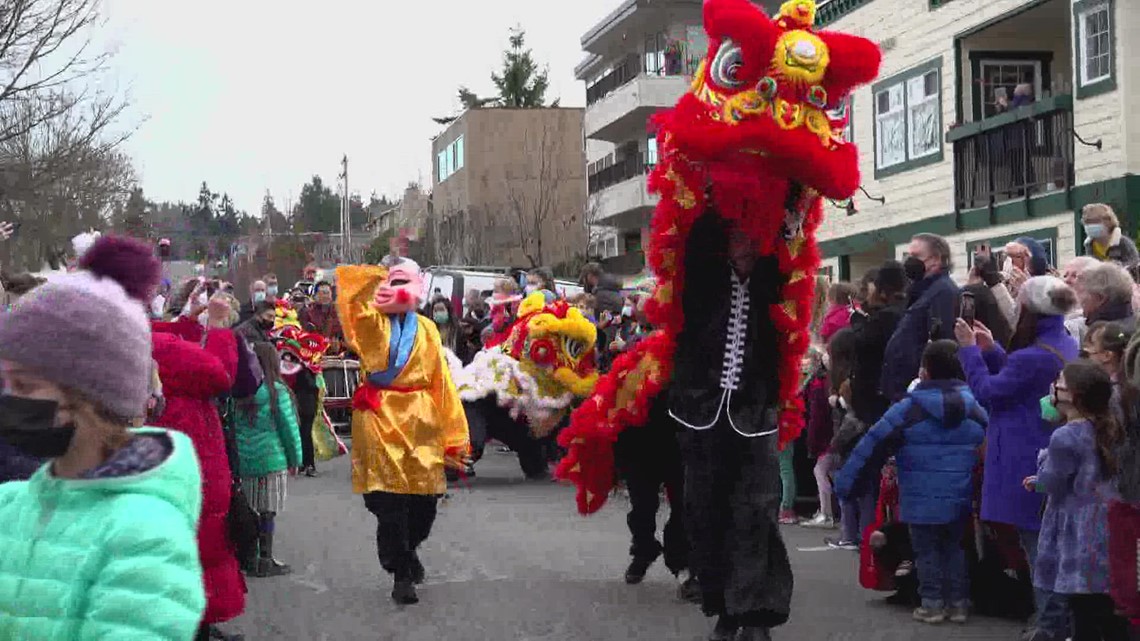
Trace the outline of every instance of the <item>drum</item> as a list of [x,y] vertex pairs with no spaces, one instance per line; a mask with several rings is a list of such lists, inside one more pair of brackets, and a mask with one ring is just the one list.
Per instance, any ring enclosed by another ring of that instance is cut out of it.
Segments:
[[328,414],[335,430],[341,433],[348,433],[351,423],[352,401],[354,395],[359,384],[360,368],[359,362],[355,360],[334,358],[325,358],[322,363],[326,392],[325,391],[324,409]]

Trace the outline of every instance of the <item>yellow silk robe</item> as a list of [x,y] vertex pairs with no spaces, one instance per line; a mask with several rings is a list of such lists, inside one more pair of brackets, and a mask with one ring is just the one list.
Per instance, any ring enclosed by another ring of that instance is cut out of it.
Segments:
[[[406,365],[391,384],[392,389],[382,392],[377,411],[355,410],[352,419],[352,447],[353,489],[357,494],[378,491],[402,494],[442,494],[447,490],[444,474],[445,451],[453,449],[467,450],[469,438],[467,421],[447,364],[437,328],[431,320],[417,315],[418,324],[414,345]],[[361,386],[369,373],[386,370],[389,359],[390,319],[372,305],[374,292],[387,276],[387,269],[379,266],[343,266],[337,268],[338,310],[347,342],[361,358]]]

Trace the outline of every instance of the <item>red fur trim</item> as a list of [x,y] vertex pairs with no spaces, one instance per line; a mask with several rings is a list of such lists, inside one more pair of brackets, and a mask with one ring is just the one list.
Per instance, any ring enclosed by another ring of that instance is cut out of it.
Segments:
[[[808,347],[815,272],[820,262],[814,235],[822,219],[822,196],[838,199],[848,198],[859,186],[858,159],[855,146],[822,138],[805,127],[785,129],[766,111],[725,123],[716,109],[687,93],[673,109],[655,115],[649,127],[657,132],[660,161],[649,178],[649,190],[661,196],[651,222],[647,261],[657,280],[657,290],[646,305],[647,316],[658,330],[616,360],[610,372],[600,379],[592,396],[571,415],[569,426],[558,437],[568,453],[555,472],[578,485],[577,508],[586,515],[601,508],[614,484],[613,445],[623,429],[644,424],[654,400],[671,379],[677,337],[685,322],[681,305],[685,284],[685,242],[696,219],[706,211],[706,186],[710,186],[717,215],[732,221],[752,238],[759,253],[776,256],[784,281],[780,286],[780,301],[768,310],[779,335],[775,366],[780,373],[778,392],[778,440],[780,449],[800,435],[804,425],[803,404],[799,390],[800,363]],[[705,0],[704,13],[710,61],[726,39],[733,39],[743,50],[743,61],[736,71],[743,91],[751,88],[768,72],[775,44],[784,31],[795,28],[792,18],[772,23],[750,0]],[[868,82],[877,74],[881,56],[876,45],[864,39],[828,32],[817,33],[831,51],[829,69],[821,84],[831,104],[839,104],[854,86]],[[784,240],[785,206],[791,180],[808,188],[795,211],[804,212],[802,234],[791,241]],[[801,104],[810,88],[779,79],[779,98]]]

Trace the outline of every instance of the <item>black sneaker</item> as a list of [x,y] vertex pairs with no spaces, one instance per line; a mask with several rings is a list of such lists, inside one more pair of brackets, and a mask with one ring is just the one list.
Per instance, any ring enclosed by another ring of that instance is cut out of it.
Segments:
[[755,627],[746,627],[740,629],[736,637],[736,641],[771,641],[771,637],[769,628]]
[[707,641],[735,641],[739,626],[728,617],[721,615],[718,619],[714,628]]
[[687,570],[683,570],[678,573],[677,577],[679,582],[678,591],[678,598],[683,601],[698,604],[702,603],[702,596],[699,583],[696,577]]
[[626,583],[632,585],[638,584],[642,582],[646,574],[649,567],[653,564],[656,559],[656,555],[648,558],[634,558],[631,562],[626,571],[624,577]]
[[419,598],[414,585],[413,581],[396,581],[391,594],[391,598],[399,605],[407,605],[419,603]]
[[259,578],[268,578],[287,575],[292,573],[292,568],[288,565],[280,562],[275,559],[259,559],[255,576]]
[[208,636],[211,641],[244,641],[245,639],[244,635],[239,633],[228,634],[224,632],[215,626],[211,625],[209,628],[209,632]]

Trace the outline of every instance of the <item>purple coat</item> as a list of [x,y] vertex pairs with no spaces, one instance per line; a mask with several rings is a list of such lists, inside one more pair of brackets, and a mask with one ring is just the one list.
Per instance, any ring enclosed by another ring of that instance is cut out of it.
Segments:
[[1048,394],[1064,365],[1055,353],[1039,346],[1044,343],[1059,352],[1067,362],[1078,357],[1078,344],[1065,332],[1062,316],[1047,316],[1038,321],[1037,344],[1015,351],[1007,356],[999,345],[983,353],[977,346],[963,347],[958,354],[973,395],[989,412],[982,491],[981,519],[1010,525],[1027,530],[1040,530],[1041,521],[1042,495],[1028,492],[1022,486],[1023,479],[1036,473],[1038,451],[1047,448],[1049,441],[1049,429],[1040,417],[1040,399]]

